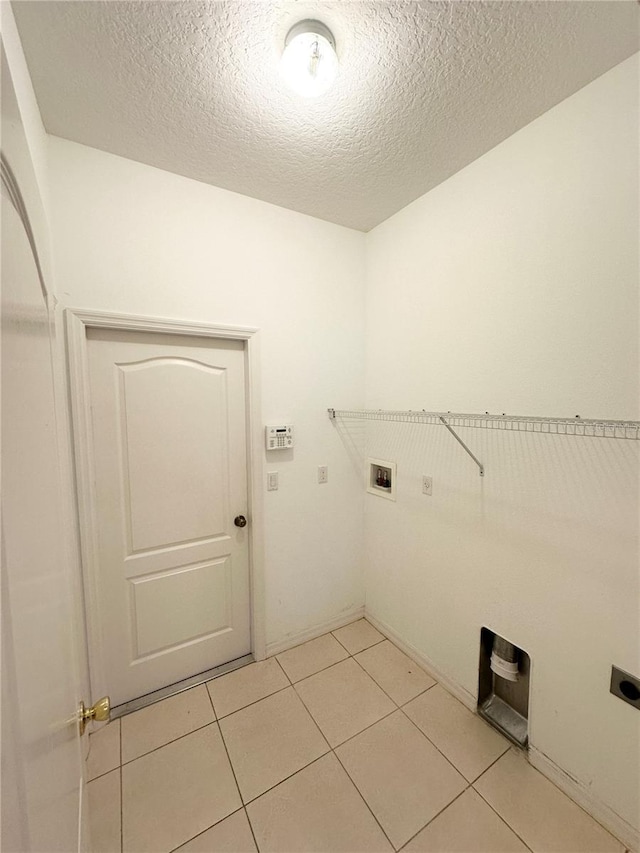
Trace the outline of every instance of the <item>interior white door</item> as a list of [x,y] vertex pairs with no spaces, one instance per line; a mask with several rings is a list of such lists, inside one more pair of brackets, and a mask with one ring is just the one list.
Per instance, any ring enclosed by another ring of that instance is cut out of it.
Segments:
[[250,649],[249,553],[247,528],[234,525],[235,516],[247,516],[247,485],[244,344],[240,341],[92,328],[87,329],[98,544],[96,579],[97,622],[106,690],[115,706],[248,653]]
[[79,699],[73,589],[65,554],[59,509],[60,496],[52,356],[52,322],[33,253],[23,222],[5,193],[4,179],[2,186],[2,323],[1,346],[2,377],[2,620],[2,812],[0,846],[5,851],[74,851],[83,843],[78,838],[83,768],[77,720]]

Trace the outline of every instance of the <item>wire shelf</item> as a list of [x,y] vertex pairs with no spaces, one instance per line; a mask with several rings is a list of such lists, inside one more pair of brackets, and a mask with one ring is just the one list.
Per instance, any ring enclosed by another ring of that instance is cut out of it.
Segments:
[[453,427],[466,427],[559,435],[597,437],[633,440],[640,440],[640,421],[598,420],[593,419],[514,416],[508,415],[457,413],[450,412],[371,410],[362,409],[354,410],[340,410],[329,408],[328,412],[331,419],[384,421],[440,425],[444,424]]

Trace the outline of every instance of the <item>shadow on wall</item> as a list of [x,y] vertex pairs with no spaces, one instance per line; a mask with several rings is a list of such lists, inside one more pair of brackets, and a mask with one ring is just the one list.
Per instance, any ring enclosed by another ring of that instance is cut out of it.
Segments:
[[367,422],[363,420],[354,420],[336,417],[332,422],[345,448],[354,471],[362,475],[364,484],[365,468],[365,460],[367,432]]

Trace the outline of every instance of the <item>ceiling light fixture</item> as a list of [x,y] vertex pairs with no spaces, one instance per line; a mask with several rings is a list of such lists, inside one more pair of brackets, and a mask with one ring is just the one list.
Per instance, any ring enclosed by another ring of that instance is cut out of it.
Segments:
[[304,20],[293,26],[287,34],[280,66],[281,75],[290,88],[304,97],[314,97],[324,93],[329,89],[338,73],[338,60],[335,50],[335,40],[329,28],[317,20]]

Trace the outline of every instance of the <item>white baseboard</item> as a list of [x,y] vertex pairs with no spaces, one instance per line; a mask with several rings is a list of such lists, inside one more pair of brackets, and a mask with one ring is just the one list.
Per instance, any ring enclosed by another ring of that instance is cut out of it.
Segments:
[[570,776],[541,751],[530,745],[528,753],[531,764],[626,846],[628,850],[637,853],[640,847],[640,832],[601,801],[594,797],[582,783]]
[[[570,776],[545,755],[533,746],[529,744],[528,759],[531,764],[626,846],[628,850],[637,853],[640,849],[639,831],[613,811],[610,807],[594,797],[585,786]],[[475,696],[451,679],[428,658],[413,646],[402,639],[396,631],[365,608],[365,618],[408,656],[417,663],[449,692],[475,713],[477,709],[477,701]]]
[[417,663],[449,692],[462,702],[467,707],[475,713],[477,705],[477,698],[460,685],[451,679],[428,658],[416,648],[404,640],[396,631],[365,608],[365,618],[408,656]]
[[365,609],[363,605],[339,616],[325,622],[319,623],[312,627],[297,633],[288,635],[282,639],[271,643],[267,643],[266,651],[267,657],[271,657],[302,643],[316,638],[331,631],[335,630],[361,618],[365,615]]

